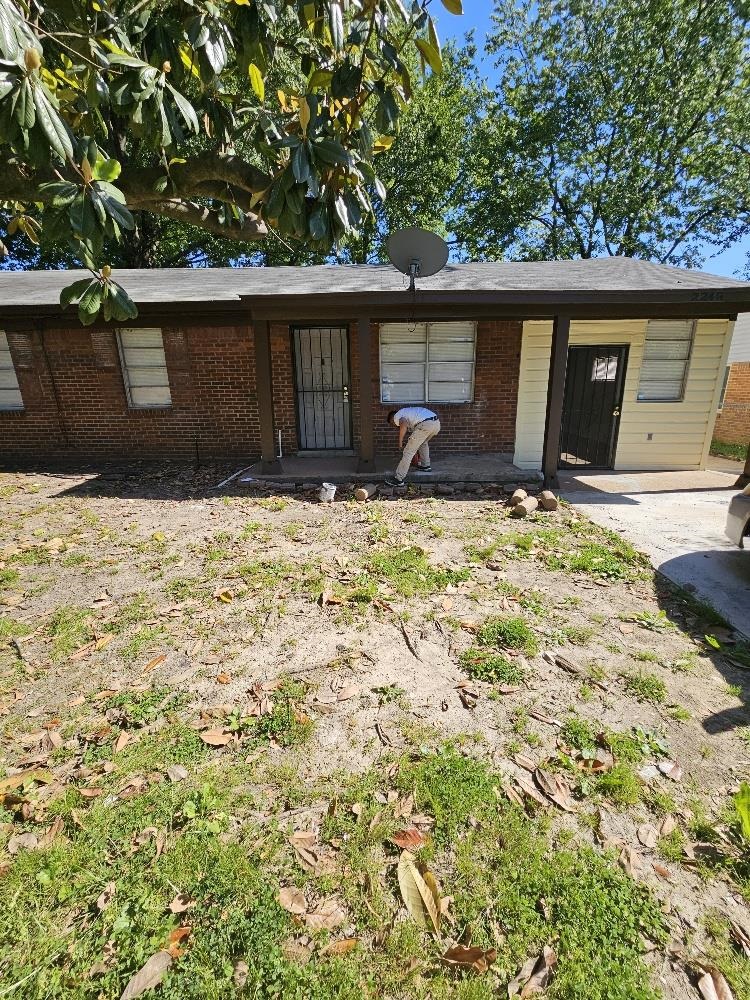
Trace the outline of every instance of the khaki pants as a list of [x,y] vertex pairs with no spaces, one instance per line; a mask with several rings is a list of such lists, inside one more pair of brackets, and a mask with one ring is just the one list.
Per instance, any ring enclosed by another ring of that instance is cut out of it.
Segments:
[[401,460],[396,469],[395,476],[401,480],[405,479],[409,471],[414,455],[419,452],[420,463],[425,466],[430,466],[429,441],[437,435],[441,429],[440,420],[430,420],[417,425],[410,435],[404,447]]

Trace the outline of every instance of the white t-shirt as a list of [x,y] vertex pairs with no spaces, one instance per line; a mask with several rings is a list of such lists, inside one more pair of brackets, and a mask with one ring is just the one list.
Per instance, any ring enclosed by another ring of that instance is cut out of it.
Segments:
[[396,424],[406,421],[408,429],[411,433],[417,425],[424,421],[435,418],[436,414],[430,410],[424,407],[403,407],[395,413],[393,418]]

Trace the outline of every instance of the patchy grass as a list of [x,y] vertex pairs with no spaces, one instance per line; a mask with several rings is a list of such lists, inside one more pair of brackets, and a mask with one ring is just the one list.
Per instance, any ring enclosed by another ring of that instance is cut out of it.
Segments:
[[461,654],[460,663],[463,669],[473,678],[490,683],[500,683],[510,685],[520,684],[525,680],[526,672],[519,663],[501,654],[491,652],[485,648],[478,646],[472,646]]
[[91,610],[71,605],[66,605],[58,608],[52,615],[48,623],[46,631],[51,641],[51,654],[53,659],[57,661],[64,660],[79,648],[93,639],[93,627]]
[[715,438],[711,442],[710,454],[717,457],[722,457],[736,461],[746,461],[748,452],[748,445],[725,442]]
[[518,651],[530,656],[536,655],[539,648],[538,638],[533,630],[523,618],[515,616],[491,618],[484,622],[477,631],[477,641],[481,646]]
[[647,701],[655,704],[659,704],[665,701],[667,696],[667,689],[663,680],[655,675],[644,671],[621,675],[627,692],[641,701]]
[[369,560],[369,570],[384,579],[403,597],[413,597],[417,595],[426,595],[444,590],[446,586],[470,579],[470,572],[468,568],[450,569],[432,566],[423,549],[414,546],[399,549],[393,548],[374,553]]

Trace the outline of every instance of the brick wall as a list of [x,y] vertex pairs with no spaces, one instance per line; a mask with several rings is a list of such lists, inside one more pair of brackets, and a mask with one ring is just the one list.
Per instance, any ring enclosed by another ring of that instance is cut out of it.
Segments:
[[252,457],[259,453],[259,435],[253,342],[249,326],[196,327],[162,327],[173,405],[153,410],[128,407],[114,331],[65,328],[7,334],[24,401],[24,411],[0,412],[0,458],[29,460],[72,459]]
[[731,365],[723,406],[717,417],[714,433],[714,437],[727,443],[748,444],[750,440],[750,362],[739,362]]
[[[255,458],[261,451],[252,332],[249,326],[164,326],[162,330],[173,405],[150,410],[128,407],[114,330],[106,329],[59,328],[7,334],[24,402],[24,411],[0,412],[0,459],[15,460],[152,458],[203,459],[218,457]],[[513,450],[522,324],[514,321],[481,321],[478,326],[474,401],[470,404],[434,405],[442,421],[442,430],[434,451],[509,451]],[[276,434],[281,429],[284,454],[297,450],[296,411],[290,329],[287,323],[271,325],[271,349]],[[396,455],[396,432],[385,425],[385,415],[393,405],[380,404],[379,350],[377,324],[372,324],[372,393],[376,452]],[[353,449],[359,446],[360,405],[357,392],[359,365],[356,322],[349,323]]]

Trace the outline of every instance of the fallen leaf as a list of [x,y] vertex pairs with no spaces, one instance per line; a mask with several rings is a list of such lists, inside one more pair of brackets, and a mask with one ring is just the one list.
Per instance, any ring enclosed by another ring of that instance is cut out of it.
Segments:
[[435,931],[439,933],[440,921],[440,905],[436,900],[432,890],[416,866],[414,856],[408,851],[404,850],[399,860],[397,872],[399,885],[402,897],[408,911],[414,920],[419,924],[426,927],[431,924]]
[[681,766],[675,762],[667,760],[663,760],[658,763],[659,771],[667,777],[677,782],[681,781],[683,774],[683,770]]
[[546,724],[560,728],[562,724],[559,720],[540,712],[534,711],[530,711],[528,716]]
[[307,905],[304,894],[302,891],[294,887],[285,887],[280,889],[277,897],[280,906],[286,911],[296,915],[301,915],[307,912]]
[[64,821],[62,816],[58,815],[48,829],[42,835],[39,839],[39,848],[47,848],[62,832],[64,828]]
[[330,943],[320,950],[320,955],[331,955],[340,956],[348,953],[354,950],[357,946],[359,938],[345,938]]
[[618,858],[618,862],[623,869],[630,877],[634,877],[639,868],[639,856],[637,851],[628,845],[623,845]]
[[548,807],[548,800],[541,794],[530,780],[522,774],[515,777],[516,783],[523,793],[537,803],[546,808]]
[[659,831],[660,836],[667,836],[673,832],[677,827],[677,822],[673,815],[667,815],[663,820],[660,826]]
[[222,728],[216,728],[199,733],[200,737],[203,742],[211,746],[220,747],[228,745],[233,739],[233,735]]
[[422,847],[427,841],[427,837],[415,827],[409,827],[397,832],[390,838],[391,842],[403,850],[416,850]]
[[31,769],[0,780],[0,794],[20,787],[24,785],[28,782],[36,782],[49,784],[54,780],[53,776],[50,772],[37,769]]
[[657,845],[659,838],[659,832],[651,823],[645,823],[638,827],[637,834],[639,842],[645,847],[652,849]]
[[172,964],[172,957],[167,950],[161,950],[152,956],[136,975],[132,977],[121,996],[120,1000],[132,1000],[158,985]]
[[102,911],[106,909],[112,901],[116,892],[116,883],[111,881],[105,887],[97,899],[96,904],[98,910]]
[[570,787],[562,777],[552,772],[545,771],[538,767],[533,773],[534,780],[545,795],[564,811],[575,812],[575,805],[570,794]]
[[176,764],[169,767],[166,773],[170,781],[175,782],[185,780],[188,776],[188,770],[182,765]]
[[653,863],[652,867],[655,873],[666,880],[671,882],[672,875],[667,867],[659,863]]
[[149,673],[166,660],[166,654],[161,654],[151,659],[144,667],[142,673]]
[[35,850],[38,846],[38,839],[36,835],[30,832],[16,834],[10,837],[6,846],[7,852],[12,855],[18,854],[20,850]]
[[178,893],[174,898],[169,905],[169,909],[171,913],[176,914],[182,913],[195,906],[195,901],[188,895],[184,893]]
[[740,947],[746,957],[750,958],[750,928],[741,924],[736,920],[730,918],[730,932],[731,936]]
[[334,899],[322,900],[314,910],[306,913],[304,917],[306,925],[311,931],[332,930],[340,926],[347,921],[347,914],[341,905]]
[[126,731],[121,731],[115,743],[114,748],[114,753],[116,754],[123,750],[131,738],[131,734]]
[[188,925],[183,925],[171,931],[169,935],[167,951],[172,958],[180,958],[185,952],[185,948],[181,947],[182,943],[189,937],[192,931],[192,927]]
[[523,998],[543,992],[549,983],[557,963],[557,957],[554,949],[549,946],[545,946],[541,955],[536,959],[531,959],[525,963],[517,976],[508,986],[508,997],[518,995]]
[[114,635],[110,633],[97,639],[94,646],[95,651],[100,651],[104,649],[113,639]]
[[361,689],[355,685],[349,685],[344,687],[338,692],[337,699],[339,701],[349,700],[359,695]]
[[712,967],[705,970],[698,983],[698,988],[704,1000],[734,1000],[733,994],[724,976],[718,969]]
[[78,788],[79,795],[87,799],[92,799],[100,797],[103,793],[103,789],[91,787]]
[[231,683],[231,677],[227,672],[222,672],[217,675],[216,679],[216,683],[224,685]]
[[232,590],[225,588],[220,588],[215,592],[213,596],[223,603],[231,603],[234,595]]
[[479,973],[485,973],[497,957],[497,949],[484,949],[477,947],[466,947],[462,945],[457,945],[448,949],[441,957],[441,961],[449,966],[468,967]]

